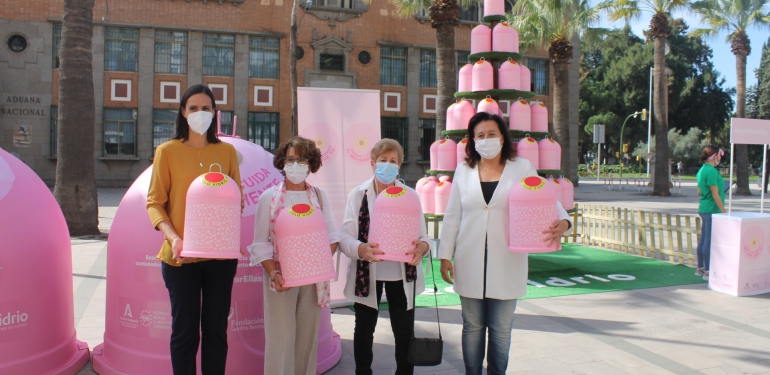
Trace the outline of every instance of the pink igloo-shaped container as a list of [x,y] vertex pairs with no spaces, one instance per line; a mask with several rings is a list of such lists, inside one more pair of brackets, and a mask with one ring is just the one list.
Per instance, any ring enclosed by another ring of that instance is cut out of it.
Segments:
[[420,209],[420,198],[410,189],[398,186],[394,186],[386,189],[376,198],[371,215],[371,227],[368,241],[379,244],[379,248],[385,254],[376,254],[378,259],[400,262],[410,262],[414,259],[414,255],[406,255],[405,253],[415,248],[414,242],[420,237],[421,220],[423,220]]
[[442,181],[435,187],[435,215],[444,215],[448,206],[452,183],[449,181]]
[[493,36],[492,43],[492,51],[505,52],[519,52],[519,40],[517,31],[506,23],[504,22],[499,22],[494,28],[492,32]]
[[488,97],[479,102],[478,106],[477,113],[481,112],[485,112],[490,114],[499,115],[501,112],[498,103],[494,100]]
[[574,207],[574,186],[570,180],[566,178],[560,178],[556,180],[560,183],[562,190],[562,202],[561,200],[562,205],[565,210],[572,210]]
[[[454,110],[454,124],[455,130],[464,130],[468,129],[468,125],[472,117],[476,114],[476,110],[471,102],[467,100],[461,100],[457,105]],[[433,159],[433,156],[430,157]]]
[[78,341],[74,321],[74,311],[71,243],[67,225],[61,210],[52,193],[36,173],[23,162],[0,148],[0,374],[53,374],[70,375],[78,373],[89,361],[89,349],[86,343]]
[[235,181],[228,175],[216,172],[210,172],[202,175],[195,179],[188,189],[186,202],[183,249],[181,255],[185,257],[223,259],[236,259],[241,257],[240,246],[241,192]]
[[419,179],[415,185],[415,190],[418,195],[420,195],[421,190],[424,185],[424,184],[428,182],[428,177],[426,176],[424,177]]
[[442,182],[451,182],[452,180],[452,176],[446,175],[442,175],[444,176],[439,177],[439,183]]
[[539,141],[538,145],[539,147],[539,169],[546,170],[561,170],[561,146],[550,138],[546,138]]
[[514,183],[510,190],[508,199],[509,207],[509,251],[516,253],[536,253],[557,251],[561,249],[560,242],[549,247],[544,240],[547,235],[542,232],[549,228],[553,222],[559,219],[557,208],[557,198],[552,186],[547,183],[546,179],[538,176],[531,176]]
[[482,59],[475,63],[473,67],[472,78],[472,91],[486,91],[494,89],[494,69],[492,64]]
[[520,157],[529,160],[533,168],[539,169],[539,149],[537,141],[533,138],[529,137],[525,137],[518,141],[517,146],[517,157]]
[[472,84],[473,64],[465,64],[459,71],[458,88],[458,92],[472,92]]
[[293,287],[313,284],[334,279],[336,274],[330,248],[327,228],[322,211],[306,203],[298,203],[284,208],[276,219],[275,225],[276,245],[278,249],[280,265],[285,287]]
[[457,161],[458,165],[463,162],[465,161],[466,155],[466,147],[468,142],[468,138],[463,138],[457,145]]
[[435,189],[439,182],[438,178],[432,176],[430,180],[423,186],[419,198],[423,213],[428,214],[435,214]]
[[532,92],[531,81],[531,73],[528,67],[524,64],[520,64],[520,90],[523,91]]
[[558,203],[562,203],[563,201],[563,191],[562,186],[559,180],[555,178],[547,178],[547,183],[552,186],[556,195]]
[[520,83],[521,79],[520,66],[516,61],[512,60],[507,61],[502,63],[498,71],[498,89],[515,90],[520,90]]
[[499,15],[504,15],[505,13],[504,0],[484,0],[484,16]]
[[452,103],[447,109],[445,120],[446,122],[446,130],[453,130],[455,129],[454,122],[454,108],[456,105],[456,103]]
[[472,29],[471,34],[471,54],[474,54],[484,52],[490,52],[492,44],[492,31],[487,25],[481,24]]
[[531,131],[536,132],[548,132],[548,111],[544,103],[537,101],[530,106],[531,110]]
[[438,161],[438,170],[447,171],[453,171],[457,168],[456,150],[457,146],[456,142],[451,139],[444,139],[439,142]]
[[436,140],[431,144],[430,149],[430,169],[433,170],[438,170],[438,153],[440,140]]
[[517,100],[510,103],[510,126],[511,130],[527,131],[531,131],[531,111],[529,105],[526,101],[522,100]]

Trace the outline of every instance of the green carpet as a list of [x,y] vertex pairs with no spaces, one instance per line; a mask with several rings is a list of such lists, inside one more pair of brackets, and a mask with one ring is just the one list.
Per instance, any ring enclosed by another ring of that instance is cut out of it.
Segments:
[[[701,277],[694,276],[694,269],[683,265],[676,265],[666,262],[638,257],[616,252],[601,250],[574,244],[563,244],[563,250],[551,253],[533,254],[529,256],[529,278],[531,282],[527,287],[527,295],[520,299],[530,299],[605,292],[705,283]],[[439,293],[437,297],[439,306],[451,306],[460,304],[460,297],[447,288],[452,287],[441,278],[439,261],[434,261],[434,269]],[[417,307],[434,307],[434,293],[425,293],[417,297]],[[424,261],[427,288],[432,288],[432,277],[427,265]],[[383,303],[380,310],[387,309],[387,303]]]

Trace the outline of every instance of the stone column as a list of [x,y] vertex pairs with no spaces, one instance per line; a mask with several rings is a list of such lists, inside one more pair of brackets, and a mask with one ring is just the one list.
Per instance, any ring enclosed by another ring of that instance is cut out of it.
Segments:
[[152,158],[153,139],[152,138],[153,105],[154,101],[153,93],[154,79],[154,51],[155,31],[151,28],[142,28],[139,35],[138,78],[138,103],[137,130],[137,154],[141,159],[140,165],[144,166],[148,165]]
[[202,70],[203,48],[203,33],[198,31],[190,31],[188,35],[188,87],[202,83]]
[[105,27],[100,25],[93,25],[92,53],[92,65],[94,89],[95,120],[94,127],[95,134],[94,155],[97,167],[95,176],[96,180],[100,180],[104,176],[100,176],[100,171],[98,159],[103,153],[103,118],[104,96],[104,79]]
[[236,35],[234,51],[234,96],[233,100],[234,110],[234,114],[238,119],[236,131],[237,135],[244,139],[247,139],[247,126],[249,98],[249,39],[248,35]]
[[407,70],[406,74],[407,94],[405,99],[408,121],[408,141],[405,150],[408,156],[409,165],[404,170],[402,177],[410,184],[416,182],[422,175],[422,169],[415,162],[419,159],[418,150],[420,137],[419,122],[419,117],[421,101],[420,94],[420,48],[412,47],[407,48]]

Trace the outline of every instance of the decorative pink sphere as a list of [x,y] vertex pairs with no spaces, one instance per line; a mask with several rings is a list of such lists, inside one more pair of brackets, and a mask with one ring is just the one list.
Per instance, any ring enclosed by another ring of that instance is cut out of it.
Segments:
[[[477,113],[470,101],[465,100],[461,100],[453,110],[454,119],[453,123],[456,130],[466,130],[471,118]],[[430,157],[433,159],[433,156]]]
[[546,138],[539,141],[538,145],[539,147],[539,159],[540,169],[545,170],[561,170],[561,146],[550,138]]
[[499,15],[504,15],[505,11],[504,0],[484,0],[484,16]]
[[442,181],[436,186],[435,191],[435,215],[444,215],[448,206],[452,183],[448,181]]
[[465,64],[459,71],[458,88],[458,92],[472,92],[472,84],[473,64]]
[[498,74],[498,89],[515,90],[520,90],[520,83],[521,79],[520,66],[515,60],[509,60],[501,64]]
[[519,40],[517,31],[504,22],[500,22],[495,26],[492,32],[493,36],[492,43],[492,50],[502,52],[519,52]]
[[435,214],[435,189],[439,182],[438,178],[432,177],[423,187],[421,191],[419,198],[423,213],[428,214]]
[[508,200],[509,204],[509,251],[517,253],[533,253],[557,251],[561,249],[560,243],[548,247],[544,240],[546,235],[542,233],[552,225],[559,217],[556,204],[557,200],[553,187],[547,183],[546,179],[536,176],[532,176],[522,179],[511,187]]
[[471,34],[471,54],[474,54],[484,52],[490,52],[492,44],[492,31],[487,25],[481,24],[472,29]]
[[536,132],[548,132],[548,110],[543,102],[537,102],[534,103],[530,106],[531,110],[531,131]]
[[494,89],[494,69],[492,64],[482,59],[474,64],[472,75],[472,91],[486,91]]
[[562,205],[565,210],[570,210],[574,209],[574,186],[570,180],[566,178],[559,178],[557,181],[559,182],[562,188],[562,202],[561,200]]
[[457,103],[453,103],[447,108],[446,117],[446,130],[453,130],[455,129],[454,122],[454,108],[456,104]]
[[539,149],[538,144],[536,140],[530,137],[526,137],[517,142],[517,156],[521,158],[529,160],[533,168],[539,169]]
[[439,142],[438,161],[438,170],[447,171],[454,171],[457,166],[456,152],[457,144],[451,139],[444,139]]
[[436,140],[431,144],[430,149],[430,169],[433,170],[438,170],[438,154],[439,140]]
[[186,202],[183,249],[181,255],[185,257],[198,258],[231,259],[241,258],[240,245],[241,193],[236,182],[228,175],[216,172],[204,173],[193,181],[188,189]]
[[379,249],[385,253],[376,255],[378,259],[400,262],[411,262],[415,256],[404,254],[414,248],[414,242],[420,237],[421,221],[425,219],[421,216],[420,205],[420,198],[409,188],[397,186],[386,188],[375,200],[371,217],[371,228],[369,241],[379,244]]
[[531,81],[531,73],[528,67],[524,64],[520,64],[520,90],[523,91],[532,92]]
[[485,112],[490,114],[499,115],[501,112],[498,103],[494,100],[490,98],[485,98],[479,102],[477,113],[481,112]]
[[518,100],[511,103],[510,114],[511,112],[510,128],[513,130],[527,131],[531,131],[531,111],[529,105],[526,101],[522,100]]

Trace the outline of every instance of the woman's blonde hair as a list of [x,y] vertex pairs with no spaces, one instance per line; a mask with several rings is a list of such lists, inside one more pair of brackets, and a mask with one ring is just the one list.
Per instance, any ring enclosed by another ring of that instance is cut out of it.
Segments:
[[397,154],[399,166],[403,163],[404,159],[404,152],[402,147],[396,140],[385,138],[383,138],[374,145],[372,149],[370,154],[371,160],[376,162],[377,158],[384,153],[395,151]]

